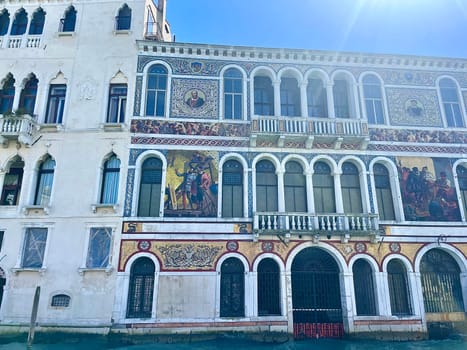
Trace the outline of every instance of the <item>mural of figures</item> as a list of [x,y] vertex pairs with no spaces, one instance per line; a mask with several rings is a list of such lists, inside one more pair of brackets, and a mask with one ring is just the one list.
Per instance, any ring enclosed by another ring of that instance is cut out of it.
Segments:
[[171,217],[215,217],[217,214],[217,190],[218,178],[217,161],[218,157],[217,152],[185,151],[169,151],[167,158],[168,159],[167,180],[164,204],[164,216]]
[[456,191],[453,182],[452,166],[449,159],[439,158],[399,157],[397,158],[402,200],[404,208],[405,219],[409,221],[460,221],[460,214]]

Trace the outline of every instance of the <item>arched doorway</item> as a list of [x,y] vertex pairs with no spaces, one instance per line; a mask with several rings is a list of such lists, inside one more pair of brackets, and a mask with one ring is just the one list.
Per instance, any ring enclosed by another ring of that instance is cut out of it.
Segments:
[[149,258],[143,257],[137,259],[133,264],[131,268],[130,277],[128,297],[127,318],[151,318],[152,314],[153,296],[154,289],[155,269],[154,262]]
[[460,268],[454,259],[447,253],[440,249],[432,249],[425,254],[421,259],[420,268],[423,296],[425,311],[427,313],[465,312],[464,306],[460,278]]
[[339,269],[337,263],[331,255],[323,250],[318,248],[306,248],[298,254],[294,259],[291,270],[292,276],[292,299],[294,330],[294,338],[321,337],[339,337],[343,336],[343,324],[339,275]]
[[223,262],[221,266],[221,275],[220,298],[220,317],[245,317],[245,295],[244,290],[245,286],[244,267],[243,263],[238,258],[230,257]]

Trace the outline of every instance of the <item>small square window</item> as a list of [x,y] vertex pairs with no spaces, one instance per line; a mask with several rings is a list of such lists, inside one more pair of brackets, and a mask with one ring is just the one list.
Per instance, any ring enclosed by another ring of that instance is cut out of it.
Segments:
[[60,307],[64,308],[69,307],[71,298],[68,295],[64,294],[57,294],[52,297],[51,306],[54,307]]

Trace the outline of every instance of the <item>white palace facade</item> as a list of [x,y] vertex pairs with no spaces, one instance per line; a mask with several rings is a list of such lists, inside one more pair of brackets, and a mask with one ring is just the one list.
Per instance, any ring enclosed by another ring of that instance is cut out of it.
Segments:
[[0,333],[28,328],[36,287],[40,287],[37,319],[38,329],[130,334],[239,331],[288,333],[296,338],[356,336],[423,338],[432,330],[466,330],[467,296],[467,59],[225,46],[173,42],[169,25],[165,20],[166,4],[141,1],[13,1],[0,2],[0,186],[1,280]]

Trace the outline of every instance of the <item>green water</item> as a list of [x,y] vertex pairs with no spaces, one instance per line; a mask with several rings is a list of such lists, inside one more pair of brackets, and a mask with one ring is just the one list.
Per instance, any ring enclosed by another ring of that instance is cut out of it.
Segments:
[[467,350],[467,342],[463,340],[452,340],[405,342],[358,341],[336,340],[328,340],[324,339],[301,341],[291,341],[280,344],[268,344],[249,341],[236,338],[228,339],[223,339],[200,342],[168,344],[152,343],[141,345],[110,344],[107,342],[96,340],[82,340],[72,343],[66,341],[59,343],[35,344],[31,347],[27,347],[26,343],[14,342],[0,345],[0,349],[15,350],[33,349],[34,350],[99,350],[104,349],[127,350],[172,350],[303,350],[307,349],[328,350]]

